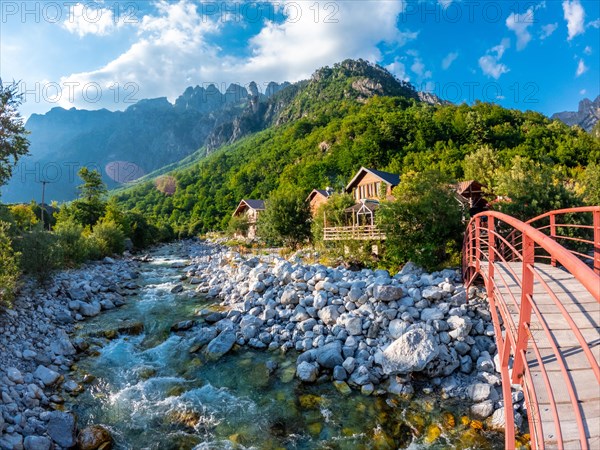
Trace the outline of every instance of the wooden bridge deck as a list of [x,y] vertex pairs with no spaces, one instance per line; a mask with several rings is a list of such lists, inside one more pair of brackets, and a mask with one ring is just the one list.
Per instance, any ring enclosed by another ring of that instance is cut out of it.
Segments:
[[[568,389],[552,346],[552,339],[563,359],[573,385],[586,432],[588,449],[600,449],[600,387],[589,361],[564,317],[539,280],[534,280],[533,300],[550,332],[551,337],[544,331],[541,319],[532,311],[530,328],[532,340],[537,344],[550,384],[558,412],[564,449],[582,449],[575,414]],[[536,270],[561,302],[588,344],[596,360],[600,365],[600,305],[573,275],[559,268],[546,264],[535,263]],[[542,423],[544,448],[559,448],[552,410],[552,403],[544,381],[544,376],[534,349],[530,343],[527,348],[526,356],[533,384],[531,388],[524,382],[524,388],[537,398],[540,417],[531,417],[535,421]],[[502,296],[515,324],[519,324],[519,308],[521,297],[522,263],[495,263],[494,283],[497,287],[496,293]],[[488,272],[488,264],[482,261],[482,272]]]

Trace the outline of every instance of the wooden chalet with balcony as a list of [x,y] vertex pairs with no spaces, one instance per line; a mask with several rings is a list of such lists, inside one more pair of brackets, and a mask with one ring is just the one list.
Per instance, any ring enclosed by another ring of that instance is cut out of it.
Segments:
[[245,236],[252,239],[256,237],[256,226],[258,218],[261,212],[265,210],[265,202],[262,200],[242,199],[233,214],[234,217],[245,217],[248,222],[248,228]]
[[385,235],[375,224],[375,216],[382,200],[393,200],[392,190],[399,184],[400,179],[398,175],[373,169],[362,167],[345,188],[346,193],[353,194],[356,204],[345,210],[347,218],[347,224],[343,226],[328,227],[326,218],[323,233],[323,240],[385,240]]
[[324,190],[318,189],[314,189],[308,196],[306,200],[310,204],[311,215],[314,217],[319,207],[328,201],[329,197],[333,194],[333,190],[330,188]]

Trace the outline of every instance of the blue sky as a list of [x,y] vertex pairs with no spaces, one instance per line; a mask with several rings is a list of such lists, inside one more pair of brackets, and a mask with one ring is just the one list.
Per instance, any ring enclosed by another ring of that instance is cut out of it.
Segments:
[[166,96],[171,102],[190,85],[216,84],[222,90],[230,83],[246,84],[255,80],[260,87],[271,81],[295,81],[309,77],[317,68],[349,58],[363,58],[384,65],[398,77],[454,102],[492,101],[511,108],[538,110],[546,114],[575,109],[582,97],[595,98],[600,92],[600,3],[596,0],[497,1],[475,0],[336,1],[204,2],[189,0],[167,1],[49,1],[42,2],[1,0],[0,5],[0,76],[4,81],[21,80],[26,100],[22,114],[43,113],[56,106],[65,107],[123,109],[139,99]]

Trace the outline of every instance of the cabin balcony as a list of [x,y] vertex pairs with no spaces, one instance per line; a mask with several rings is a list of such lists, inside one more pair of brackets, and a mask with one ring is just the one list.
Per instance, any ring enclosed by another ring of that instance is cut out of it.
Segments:
[[386,238],[385,234],[375,225],[355,225],[357,226],[323,227],[323,241],[363,240],[385,240]]

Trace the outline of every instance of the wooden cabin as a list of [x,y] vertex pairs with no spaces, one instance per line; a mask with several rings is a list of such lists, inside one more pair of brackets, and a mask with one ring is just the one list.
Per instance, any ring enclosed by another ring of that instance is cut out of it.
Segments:
[[238,217],[245,216],[248,221],[249,228],[245,236],[252,239],[256,237],[256,224],[259,216],[261,212],[265,210],[265,202],[262,200],[242,199],[233,214],[234,217]]
[[453,186],[456,192],[458,199],[468,211],[470,216],[473,216],[478,213],[489,209],[489,205],[487,201],[484,197],[484,190],[485,186],[476,180],[468,180],[460,182]]
[[345,188],[346,192],[352,194],[358,204],[363,200],[393,200],[392,191],[399,183],[400,179],[399,175],[368,168],[362,167]]
[[333,190],[329,189],[323,190],[317,189],[313,189],[306,199],[310,205],[311,215],[314,217],[319,207],[328,201],[329,197],[333,194]]
[[368,168],[362,167],[346,187],[345,191],[353,196],[356,204],[344,211],[347,215],[347,225],[340,227],[328,227],[325,217],[324,240],[382,240],[386,238],[383,232],[381,232],[375,224],[375,216],[382,200],[394,200],[392,193],[393,188],[399,184],[400,180],[399,175]]

